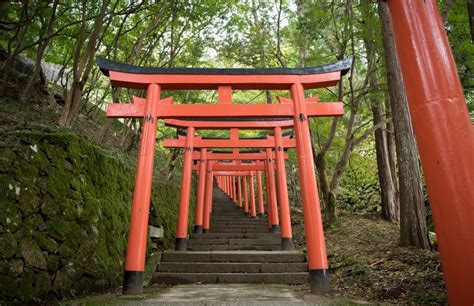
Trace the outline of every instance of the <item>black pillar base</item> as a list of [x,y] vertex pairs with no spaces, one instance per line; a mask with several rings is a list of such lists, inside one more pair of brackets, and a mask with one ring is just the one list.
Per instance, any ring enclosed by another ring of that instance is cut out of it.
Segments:
[[194,228],[193,232],[197,234],[201,234],[203,233],[203,229],[201,225],[195,225]]
[[143,294],[143,286],[144,272],[142,271],[129,271],[125,270],[124,272],[123,283],[122,293],[125,295],[139,295]]
[[271,229],[270,230],[271,233],[276,233],[280,232],[280,226],[278,225],[272,225]]
[[251,213],[249,212],[244,212],[244,215],[250,217],[251,215]]
[[256,217],[256,218],[260,219],[264,219],[265,218],[265,214],[259,213],[258,213]]
[[281,243],[282,250],[294,250],[294,247],[293,238],[282,238]]
[[203,231],[201,232],[205,233],[209,233],[209,229],[203,229]]
[[187,249],[187,238],[176,238],[175,243],[175,250],[178,251],[186,251]]
[[326,293],[330,291],[331,290],[330,281],[330,277],[329,270],[327,269],[316,269],[312,270],[309,270],[310,280],[310,288],[312,293]]

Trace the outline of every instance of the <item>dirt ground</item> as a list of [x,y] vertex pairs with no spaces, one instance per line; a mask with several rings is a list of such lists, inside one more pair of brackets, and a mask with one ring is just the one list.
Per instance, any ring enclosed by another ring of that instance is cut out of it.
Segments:
[[[393,303],[439,304],[447,304],[447,294],[445,286],[438,252],[399,246],[399,229],[398,224],[385,221],[375,215],[341,215],[336,224],[325,232],[333,291],[329,295],[335,297],[341,297],[378,302]],[[292,214],[295,243],[300,248],[305,248],[304,235],[301,212],[294,208]],[[309,286],[298,289],[310,295]]]

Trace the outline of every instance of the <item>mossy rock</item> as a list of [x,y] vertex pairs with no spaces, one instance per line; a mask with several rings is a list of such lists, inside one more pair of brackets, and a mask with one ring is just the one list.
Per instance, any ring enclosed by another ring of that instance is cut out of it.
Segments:
[[55,240],[48,236],[46,232],[34,232],[34,239],[38,244],[41,249],[46,251],[49,253],[56,253],[58,249],[58,244]]
[[61,270],[56,273],[54,279],[52,288],[54,292],[55,292],[61,296],[66,296],[69,290],[72,286],[74,282],[67,275],[63,270]]
[[48,272],[42,271],[36,273],[35,278],[34,289],[35,293],[35,297],[42,296],[46,294],[50,291],[52,284],[51,276]]
[[17,288],[15,294],[18,298],[24,301],[30,301],[35,295],[34,285],[36,276],[34,271],[32,269],[26,268],[22,274],[21,277],[17,278]]
[[46,223],[47,229],[49,235],[57,240],[64,241],[69,233],[71,229],[71,222],[68,222],[64,220],[60,217],[54,217]]
[[32,233],[37,230],[38,226],[44,222],[42,217],[41,214],[33,214],[29,216],[23,221],[23,226]]
[[25,239],[20,242],[20,247],[22,256],[25,262],[25,265],[30,267],[42,269],[47,269],[47,262],[41,251],[40,247],[38,246],[37,242],[30,239]]
[[0,257],[6,259],[13,257],[17,252],[18,248],[17,240],[16,239],[13,234],[9,233],[3,233],[5,234],[0,234]]
[[62,266],[60,257],[55,255],[49,255],[47,259],[47,270],[51,273],[56,273],[61,267]]
[[41,199],[37,192],[38,191],[32,190],[33,189],[27,187],[27,189],[24,189],[22,193],[19,196],[19,201],[18,206],[22,212],[24,217],[28,216],[39,211],[40,209],[41,203]]
[[54,168],[49,174],[47,181],[47,192],[51,195],[53,199],[57,202],[63,201],[69,197],[70,189],[69,182],[71,178],[71,174],[67,171],[59,168]]
[[43,197],[41,208],[41,212],[45,215],[50,216],[59,214],[60,210],[60,208],[57,204],[49,194],[45,194]]
[[13,258],[8,261],[8,275],[13,276],[11,277],[16,277],[23,273],[24,269],[24,264],[23,260],[17,258]]
[[14,152],[9,148],[0,148],[0,171],[5,171],[8,169],[10,169],[12,163],[16,156]]
[[64,243],[63,242],[59,248],[59,253],[62,258],[71,258],[75,255],[78,248],[78,244],[75,240],[71,239],[67,239]]
[[2,278],[0,282],[0,297],[4,296],[9,297],[17,297],[18,295],[18,278],[14,278],[9,276],[3,275],[2,274]]
[[2,212],[0,216],[0,224],[6,232],[12,233],[17,231],[21,227],[22,223],[22,215],[20,210],[16,206],[16,205],[4,199],[5,200],[0,200],[0,211]]

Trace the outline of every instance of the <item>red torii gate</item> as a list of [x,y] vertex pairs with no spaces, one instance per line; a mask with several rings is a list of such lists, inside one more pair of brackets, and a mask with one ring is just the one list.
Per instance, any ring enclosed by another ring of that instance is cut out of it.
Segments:
[[[316,183],[308,121],[309,116],[325,116],[342,115],[342,103],[331,103],[307,102],[304,96],[304,90],[332,86],[338,83],[342,74],[347,72],[352,64],[352,58],[332,64],[311,68],[298,69],[280,68],[247,69],[177,68],[152,68],[129,65],[97,58],[99,65],[104,74],[108,76],[114,86],[146,90],[146,99],[134,98],[134,103],[130,104],[112,103],[107,106],[107,117],[123,118],[127,117],[144,118],[142,130],[128,244],[125,265],[123,293],[128,294],[138,294],[142,292],[142,283],[145,260],[148,214],[150,199],[157,123],[157,119],[204,118],[226,118],[231,117],[254,118],[286,118],[293,119],[300,176],[311,288],[316,292],[328,291],[330,287],[329,275],[318,193]],[[232,90],[252,90],[289,90],[293,103],[281,104],[248,104],[242,105],[232,104]],[[218,89],[218,104],[171,104],[172,98],[160,99],[161,90],[194,90],[197,89]],[[183,161],[182,189],[179,203],[189,203],[191,176],[193,137],[186,137],[186,150]],[[187,135],[194,135],[196,127],[192,126],[187,128]],[[185,215],[180,204],[179,215]],[[187,233],[178,232],[176,236],[182,236]]]

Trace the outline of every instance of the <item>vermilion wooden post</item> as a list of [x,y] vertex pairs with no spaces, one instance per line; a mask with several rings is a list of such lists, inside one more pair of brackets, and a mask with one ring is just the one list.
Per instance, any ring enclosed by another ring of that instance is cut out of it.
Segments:
[[247,176],[244,176],[243,178],[243,182],[244,200],[244,213],[245,215],[249,215],[249,208],[248,195],[248,191]]
[[210,228],[210,218],[212,201],[213,183],[212,162],[207,162],[207,170],[206,191],[206,195],[204,208],[203,217],[203,233],[205,233],[209,232]]
[[195,131],[194,127],[188,127],[186,137],[186,146],[183,161],[182,174],[180,199],[178,213],[178,218],[176,235],[175,246],[175,250],[180,251],[185,251],[187,247],[188,224],[189,208],[190,192],[191,186],[192,164],[193,140]]
[[258,216],[262,218],[264,217],[265,213],[263,201],[263,196],[262,177],[262,173],[261,171],[257,171],[257,189],[258,209]]
[[235,179],[237,179],[238,198],[238,207],[241,208],[242,208],[242,186],[241,177],[239,176]]
[[272,160],[272,150],[269,148],[266,149],[267,157],[267,177],[269,189],[269,195],[271,200],[268,202],[269,208],[271,212],[271,232],[275,233],[280,231],[279,221],[278,214],[278,210],[276,194],[276,185],[274,172],[274,168]]
[[228,197],[229,194],[229,187],[228,180],[228,176],[225,176],[224,179],[225,192]]
[[264,161],[264,163],[266,168],[265,173],[266,193],[266,197],[267,211],[268,227],[270,231],[272,227],[272,209],[271,200],[272,202],[271,189],[269,183],[268,163],[268,159]]
[[442,20],[439,15],[437,4],[435,0],[421,1],[411,0],[399,1],[389,0],[388,4],[390,9],[398,53],[408,100],[412,121],[428,191],[450,304],[455,305],[474,305],[474,135],[473,128],[465,102],[463,91]]
[[197,202],[195,212],[195,222],[194,233],[202,234],[203,217],[203,213],[205,197],[206,171],[206,157],[207,149],[203,147],[200,151],[200,156],[199,173],[197,191]]
[[310,276],[310,286],[312,292],[326,292],[330,290],[330,277],[328,267],[325,242],[320,207],[319,197],[317,188],[309,128],[304,95],[304,89],[301,84],[297,83],[291,86],[291,95],[294,106],[294,128],[296,139],[299,172],[303,205],[303,211],[307,248],[307,253]]
[[294,249],[294,243],[293,245],[291,222],[290,211],[288,199],[288,194],[286,172],[284,157],[283,144],[282,132],[280,127],[276,127],[274,130],[274,134],[276,143],[275,153],[276,157],[277,172],[278,184],[278,200],[280,212],[280,220],[282,243],[282,250],[290,250]]
[[256,216],[256,207],[255,198],[254,183],[254,179],[255,173],[253,172],[251,172],[250,179],[250,205],[251,217],[255,218]]
[[235,205],[236,204],[237,206],[237,200],[236,183],[236,177],[234,176],[232,176],[232,199]]
[[155,115],[157,106],[160,99],[160,86],[156,84],[150,84],[147,89],[145,112],[138,156],[138,163],[134,191],[129,235],[126,255],[123,288],[123,294],[143,294],[143,279],[145,263],[148,223],[149,209],[152,183],[155,145],[156,141],[157,119]]

